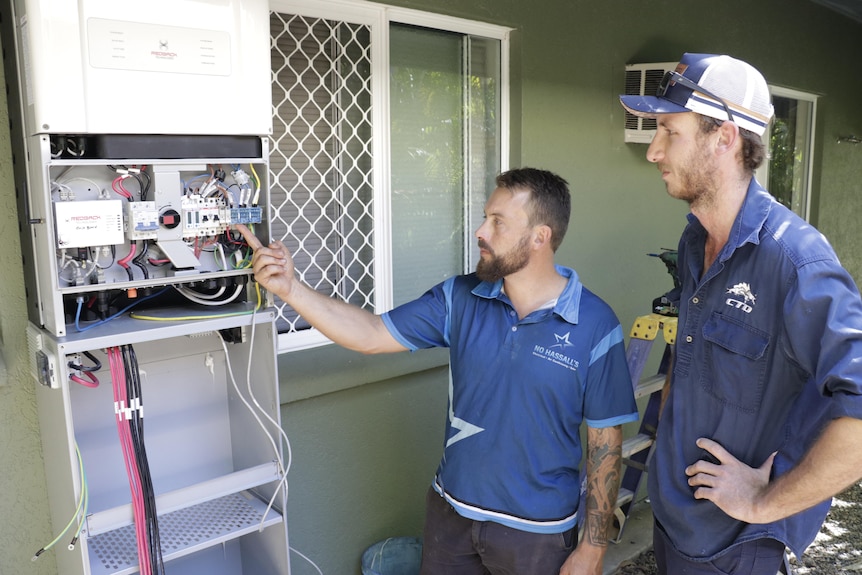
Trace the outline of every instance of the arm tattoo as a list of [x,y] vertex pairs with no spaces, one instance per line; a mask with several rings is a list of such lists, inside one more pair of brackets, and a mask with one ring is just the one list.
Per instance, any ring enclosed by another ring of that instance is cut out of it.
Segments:
[[587,473],[585,536],[592,545],[606,547],[608,543],[611,524],[620,482],[621,471],[622,433],[620,426],[600,429],[588,428]]

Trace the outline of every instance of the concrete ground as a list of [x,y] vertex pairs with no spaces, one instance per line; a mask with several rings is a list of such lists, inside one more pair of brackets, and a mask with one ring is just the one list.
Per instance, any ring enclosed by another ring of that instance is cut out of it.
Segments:
[[626,523],[620,543],[610,543],[605,557],[603,575],[612,575],[621,563],[636,556],[652,547],[653,518],[651,509],[647,501],[640,501],[635,504],[632,512]]

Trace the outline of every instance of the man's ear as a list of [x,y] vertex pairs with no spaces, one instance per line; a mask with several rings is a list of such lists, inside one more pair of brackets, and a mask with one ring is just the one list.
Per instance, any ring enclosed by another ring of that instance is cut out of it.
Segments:
[[738,125],[729,121],[725,121],[719,126],[717,131],[716,150],[718,154],[732,153],[741,139]]
[[551,228],[546,225],[539,225],[534,227],[533,236],[533,248],[538,249],[546,245],[550,245],[552,234]]

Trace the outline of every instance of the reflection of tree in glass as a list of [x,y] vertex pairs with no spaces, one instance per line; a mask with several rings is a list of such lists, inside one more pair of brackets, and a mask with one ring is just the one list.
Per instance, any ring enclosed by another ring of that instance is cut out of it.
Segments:
[[774,97],[775,115],[770,137],[769,179],[767,189],[780,203],[793,210],[793,199],[794,191],[797,187],[797,167],[802,163],[802,150],[797,150],[796,143],[796,103],[790,99]]
[[389,126],[391,142],[391,210],[394,215],[391,226],[392,237],[398,239],[393,248],[392,276],[395,304],[421,294],[413,292],[470,268],[470,234],[481,217],[481,207],[500,167],[499,105],[500,42],[495,40],[408,26],[392,25],[390,29],[389,96]]

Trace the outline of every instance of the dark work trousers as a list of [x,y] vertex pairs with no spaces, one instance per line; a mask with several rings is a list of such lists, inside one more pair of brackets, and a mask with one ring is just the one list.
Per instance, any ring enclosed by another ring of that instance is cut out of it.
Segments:
[[576,541],[576,529],[556,534],[539,534],[522,531],[489,521],[475,521],[462,517],[431,487],[426,496],[426,515],[422,559],[421,575],[557,575],[560,568],[574,548]]
[[703,562],[694,562],[680,555],[675,549],[663,529],[656,523],[653,536],[654,550],[659,575],[776,575],[783,564],[785,545],[775,539],[763,538],[735,545],[725,554],[711,561]]

